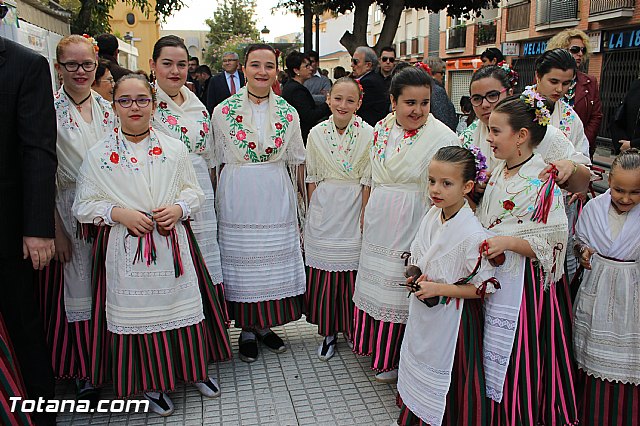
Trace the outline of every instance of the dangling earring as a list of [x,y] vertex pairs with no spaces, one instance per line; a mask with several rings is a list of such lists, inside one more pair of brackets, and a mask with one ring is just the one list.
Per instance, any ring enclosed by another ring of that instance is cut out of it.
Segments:
[[518,149],[518,156],[520,157],[522,156],[520,148],[520,145],[517,145]]

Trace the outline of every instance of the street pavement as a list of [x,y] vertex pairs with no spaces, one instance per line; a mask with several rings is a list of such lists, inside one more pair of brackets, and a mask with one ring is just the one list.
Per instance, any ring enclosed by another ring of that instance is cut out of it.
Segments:
[[[165,419],[152,412],[120,414],[98,413],[58,413],[58,425],[185,425],[189,426],[202,425],[246,426],[253,425],[285,426],[304,425],[375,425],[388,426],[398,418],[399,410],[395,404],[396,386],[378,383],[369,367],[371,358],[355,356],[340,335],[335,356],[328,363],[317,359],[317,348],[323,339],[316,332],[316,327],[307,323],[304,318],[299,321],[274,329],[288,344],[287,352],[277,355],[261,347],[259,359],[250,365],[238,359],[237,342],[240,330],[230,329],[233,346],[234,358],[227,362],[209,365],[209,373],[218,379],[223,395],[214,399],[203,398],[194,386],[181,385],[170,395],[175,405],[175,413]],[[57,394],[58,398],[75,399],[75,385],[69,381],[58,383]],[[113,399],[113,392],[109,389],[102,392],[102,398]]]

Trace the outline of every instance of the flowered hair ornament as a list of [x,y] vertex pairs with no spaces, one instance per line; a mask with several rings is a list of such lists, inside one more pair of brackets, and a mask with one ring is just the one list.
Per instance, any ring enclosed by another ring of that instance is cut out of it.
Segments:
[[429,65],[425,63],[421,62],[416,62],[414,65],[415,67],[423,69],[428,74],[431,76],[432,76],[432,71]]
[[90,41],[94,48],[94,50],[96,54],[99,53],[99,47],[97,42],[94,38],[89,35],[85,33],[86,34],[82,34],[82,38],[83,37]]
[[500,62],[495,65],[497,66],[506,72],[510,83],[512,87],[515,87],[518,83],[519,78],[519,74],[505,61],[504,60]]
[[362,85],[359,80],[354,80],[358,86],[359,87],[360,97],[360,101],[364,100],[363,99],[364,91],[364,89]]
[[488,180],[487,171],[488,167],[486,163],[486,156],[482,152],[478,146],[471,144],[465,147],[474,155],[475,159],[475,166],[476,170],[475,183],[483,183]]
[[546,126],[550,124],[551,118],[551,114],[545,103],[545,98],[537,92],[535,91],[533,87],[529,87],[521,94],[520,99],[532,109],[535,111],[536,118],[534,119],[538,124],[542,126]]

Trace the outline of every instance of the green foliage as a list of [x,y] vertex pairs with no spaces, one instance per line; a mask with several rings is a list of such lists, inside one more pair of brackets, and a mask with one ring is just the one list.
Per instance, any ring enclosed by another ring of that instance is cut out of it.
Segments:
[[241,34],[237,34],[227,38],[222,44],[210,45],[207,52],[205,60],[209,63],[213,72],[221,71],[222,67],[222,56],[224,52],[233,52],[237,53],[241,61],[243,61],[244,53],[247,46],[256,42],[256,38]]
[[222,0],[218,2],[218,6],[214,12],[212,19],[206,19],[206,23],[210,28],[207,38],[210,44],[213,48],[224,44],[233,36],[245,36],[255,40],[259,40],[259,32],[255,25],[254,15],[256,4],[254,0]]
[[[65,6],[69,8],[73,14],[71,22],[71,29],[72,33],[80,34],[85,33],[92,35],[96,35],[110,31],[109,19],[111,10],[118,0],[63,0]],[[156,19],[164,20],[173,13],[181,9],[184,4],[182,0],[157,0],[154,11],[156,15]],[[126,3],[140,10],[148,16],[152,12],[149,0],[125,0]]]

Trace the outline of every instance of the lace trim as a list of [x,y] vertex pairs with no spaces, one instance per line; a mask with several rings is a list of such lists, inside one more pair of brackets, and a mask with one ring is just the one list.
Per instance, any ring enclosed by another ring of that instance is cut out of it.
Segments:
[[126,326],[116,325],[109,321],[107,321],[107,327],[109,331],[118,334],[148,334],[177,329],[189,326],[194,325],[204,320],[204,315],[201,311],[200,313],[192,316],[159,324],[155,324],[143,326]]
[[310,267],[321,270],[331,272],[339,272],[356,271],[358,270],[359,262],[341,263],[335,263],[322,261],[313,258],[306,252],[305,260],[305,264]]
[[578,368],[582,370],[587,374],[597,379],[605,381],[614,382],[618,382],[625,385],[629,385],[640,386],[640,377],[634,377],[620,376],[614,377],[608,373],[602,373],[589,368],[581,363],[580,361],[576,360]]
[[[117,295],[136,296],[141,296],[164,295],[173,294],[179,291],[194,287],[195,287],[197,283],[189,282],[188,283],[184,283],[172,288],[156,289],[147,290],[131,289],[110,289],[110,291]],[[162,275],[156,274],[150,274],[144,275],[140,274],[131,276],[137,277],[142,276],[167,276],[163,273]],[[175,272],[172,270],[170,276],[174,276]]]
[[239,229],[275,229],[296,228],[296,222],[290,222],[271,224],[242,224],[220,221],[219,224],[219,229],[222,230],[222,228]]
[[407,310],[402,310],[386,308],[378,306],[367,300],[359,294],[354,294],[353,301],[357,308],[365,312],[376,320],[386,322],[399,323],[406,324],[409,314],[407,301]]
[[66,317],[68,322],[74,322],[87,321],[91,319],[91,311],[90,309],[86,311],[71,311],[67,310],[66,313]]
[[228,301],[246,303],[253,303],[274,300],[280,300],[304,294],[306,289],[305,279],[304,275],[297,275],[295,279],[286,283],[281,284],[278,289],[264,289],[264,291],[257,291],[253,290],[250,295],[246,295],[248,289],[236,288],[230,284],[225,284],[225,299]]

